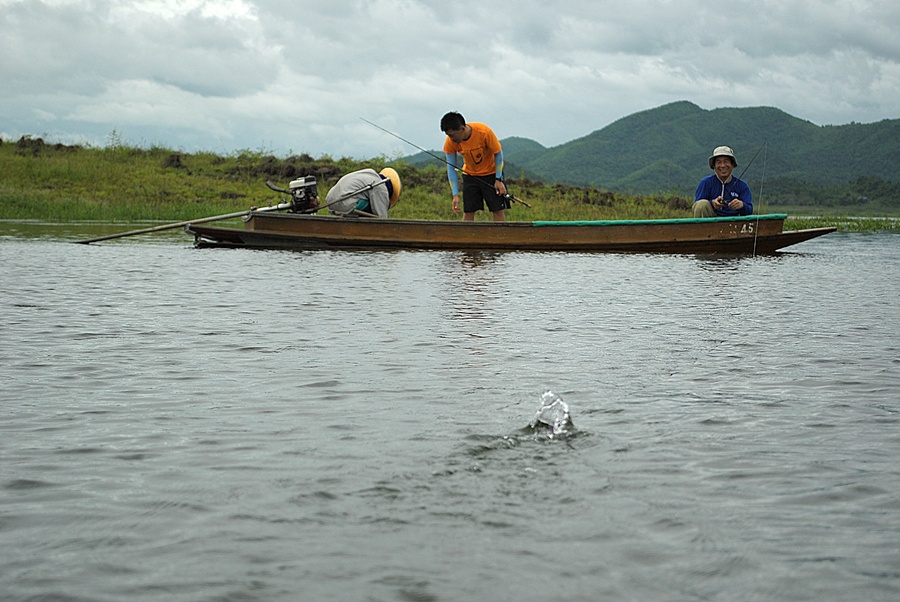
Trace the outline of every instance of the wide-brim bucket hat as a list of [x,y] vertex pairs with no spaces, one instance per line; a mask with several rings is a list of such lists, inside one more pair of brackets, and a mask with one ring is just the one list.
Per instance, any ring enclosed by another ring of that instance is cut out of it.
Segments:
[[385,167],[379,173],[389,179],[391,183],[392,189],[389,202],[389,207],[391,208],[395,206],[399,199],[402,185],[399,175],[393,168]]
[[717,146],[714,150],[708,161],[710,169],[714,169],[714,163],[716,158],[721,156],[725,156],[730,157],[733,165],[735,168],[738,164],[736,158],[733,151],[730,147],[726,146]]

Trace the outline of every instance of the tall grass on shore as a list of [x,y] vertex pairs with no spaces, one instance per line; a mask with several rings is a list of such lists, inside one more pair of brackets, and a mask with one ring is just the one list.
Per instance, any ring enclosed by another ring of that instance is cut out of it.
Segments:
[[[45,143],[42,139],[25,137],[16,142],[0,141],[0,219],[22,219],[53,222],[97,221],[129,223],[190,220],[276,204],[284,199],[265,186],[266,179],[286,188],[289,181],[305,174],[316,177],[321,201],[341,175],[367,166],[378,170],[388,164],[398,169],[404,186],[401,201],[391,212],[391,217],[421,219],[461,219],[451,211],[450,195],[445,170],[433,167],[420,169],[384,156],[365,161],[324,156],[317,159],[305,154],[280,159],[266,153],[243,150],[226,157],[204,152],[190,154],[157,147],[144,149],[118,144],[99,149]],[[690,217],[691,199],[670,195],[637,196],[604,191],[594,188],[546,184],[525,179],[509,179],[511,193],[532,205],[531,209],[515,203],[506,218],[514,221],[639,219]],[[900,229],[897,220],[849,220],[845,218],[827,218],[841,229],[866,230]],[[809,218],[791,227],[822,225],[822,218]],[[478,219],[491,219],[489,214]]]

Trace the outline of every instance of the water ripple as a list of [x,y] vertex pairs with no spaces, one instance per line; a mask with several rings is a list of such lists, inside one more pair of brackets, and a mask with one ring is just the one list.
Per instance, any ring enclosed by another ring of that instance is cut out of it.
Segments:
[[[13,600],[553,599],[558,600],[895,599],[900,593],[896,540],[900,539],[898,363],[900,251],[896,235],[823,237],[777,257],[711,258],[688,256],[516,253],[206,252],[181,239],[83,247],[46,239],[0,239],[0,277],[0,307],[7,319],[0,333],[0,462],[0,591]],[[574,432],[552,439],[530,425],[548,388],[568,404]]]

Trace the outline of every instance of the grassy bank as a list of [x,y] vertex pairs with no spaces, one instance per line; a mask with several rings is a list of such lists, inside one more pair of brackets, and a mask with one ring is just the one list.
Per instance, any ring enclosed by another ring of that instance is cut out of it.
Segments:
[[[401,201],[390,213],[395,218],[460,219],[450,210],[450,198],[445,169],[434,168],[419,169],[382,156],[365,162],[301,155],[281,159],[261,152],[241,151],[225,157],[209,153],[183,153],[161,148],[140,149],[128,146],[113,146],[101,149],[49,144],[40,139],[24,138],[16,142],[4,141],[0,145],[0,219],[23,219],[58,222],[95,220],[107,222],[182,221],[280,203],[282,197],[264,186],[267,179],[285,188],[290,180],[302,175],[315,175],[321,198],[342,174],[365,167],[380,168],[389,164],[398,170],[404,185]],[[670,195],[632,196],[589,188],[545,184],[522,179],[507,181],[512,194],[532,205],[530,209],[517,204],[508,213],[507,218],[518,221],[670,218],[690,216],[690,199]],[[900,230],[897,220],[852,220],[839,217],[807,218],[795,227],[835,223],[841,230]]]

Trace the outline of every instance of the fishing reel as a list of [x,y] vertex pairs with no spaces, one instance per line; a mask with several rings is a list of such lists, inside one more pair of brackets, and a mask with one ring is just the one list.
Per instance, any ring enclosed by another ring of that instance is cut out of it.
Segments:
[[304,176],[290,182],[289,189],[280,188],[270,181],[266,181],[266,185],[270,190],[291,195],[290,210],[295,213],[314,213],[319,209],[317,184],[314,176]]

